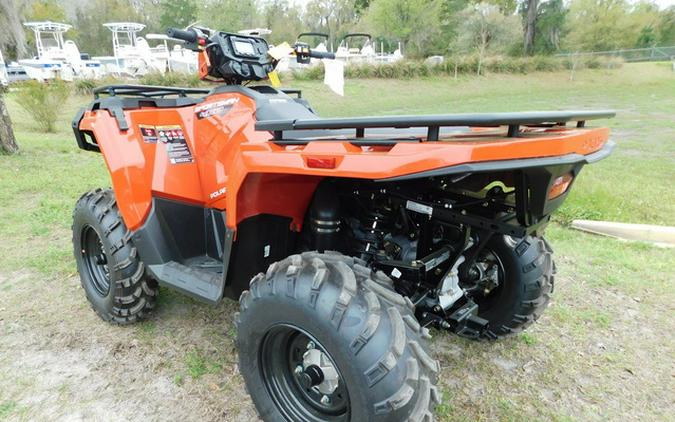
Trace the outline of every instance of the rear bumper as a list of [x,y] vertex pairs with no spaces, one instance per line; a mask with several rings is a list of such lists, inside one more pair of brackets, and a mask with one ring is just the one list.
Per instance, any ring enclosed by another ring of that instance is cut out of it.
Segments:
[[615,142],[608,140],[600,150],[587,155],[583,155],[574,153],[560,156],[505,160],[479,162],[462,164],[399,176],[389,178],[377,179],[378,182],[392,182],[417,179],[422,178],[443,176],[456,174],[500,171],[509,170],[516,170],[540,167],[545,167],[574,164],[590,164],[601,160],[609,156],[616,146]]

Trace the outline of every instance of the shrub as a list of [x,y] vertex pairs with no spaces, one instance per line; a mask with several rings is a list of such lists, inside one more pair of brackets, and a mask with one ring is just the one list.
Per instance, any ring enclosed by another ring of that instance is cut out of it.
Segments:
[[[573,68],[579,69],[616,68],[621,67],[623,62],[619,59],[611,57],[587,57],[575,58],[547,56],[520,57],[502,56],[496,56],[484,57],[481,61],[479,56],[475,55],[445,57],[444,63],[436,64],[426,64],[420,61],[403,61],[395,63],[354,63],[345,67],[345,77],[353,79],[368,78],[395,79],[408,79],[441,75],[455,76],[465,74],[476,75],[480,62],[481,68],[481,74],[492,73],[502,73],[525,74],[532,72],[549,72],[569,70]],[[306,69],[293,71],[292,75],[295,80],[318,80],[323,78],[324,73],[323,66],[316,66]]]
[[42,83],[35,81],[28,81],[21,84],[17,99],[17,103],[28,113],[32,116],[40,129],[44,132],[54,132],[57,119],[62,109],[63,104],[68,98],[70,94],[71,88],[68,84],[60,80],[54,80],[47,83]]
[[76,80],[74,84],[75,92],[80,95],[89,95],[93,94],[93,90],[100,84],[96,80],[90,79],[79,79],[81,80]]
[[196,74],[189,74],[174,72],[168,72],[164,73],[158,72],[153,72],[147,74],[140,78],[140,83],[145,85],[166,86],[195,87],[202,85],[202,82]]

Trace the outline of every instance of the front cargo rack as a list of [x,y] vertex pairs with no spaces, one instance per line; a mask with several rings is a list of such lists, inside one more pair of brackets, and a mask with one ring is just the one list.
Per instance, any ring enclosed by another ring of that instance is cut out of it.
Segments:
[[411,115],[401,116],[313,119],[295,119],[262,121],[256,123],[256,130],[273,132],[274,137],[272,141],[279,144],[289,145],[320,141],[336,141],[332,139],[284,138],[284,131],[293,131],[295,136],[298,131],[336,130],[353,129],[355,137],[345,141],[358,144],[374,144],[404,142],[412,140],[409,138],[391,138],[384,140],[373,139],[364,137],[366,129],[380,128],[401,129],[422,127],[427,129],[426,141],[439,141],[440,128],[461,126],[472,127],[493,127],[508,126],[507,137],[518,137],[521,126],[541,127],[565,126],[569,122],[576,122],[576,127],[580,128],[585,126],[586,121],[599,119],[612,118],[616,113],[612,110],[599,110],[597,111],[555,111],[533,112],[495,113],[449,114],[445,115]]
[[110,97],[117,96],[133,97],[154,98],[163,98],[167,96],[171,96],[186,97],[191,94],[205,95],[211,93],[210,89],[191,88],[179,87],[153,86],[151,85],[108,85],[95,88],[93,92],[96,99],[99,99],[102,94]]

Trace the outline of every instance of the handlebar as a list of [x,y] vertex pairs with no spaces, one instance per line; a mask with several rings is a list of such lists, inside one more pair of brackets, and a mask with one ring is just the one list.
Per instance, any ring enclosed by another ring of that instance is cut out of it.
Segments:
[[335,54],[330,52],[324,52],[312,50],[310,50],[309,56],[313,58],[320,59],[335,59]]
[[198,34],[194,29],[184,30],[179,29],[175,28],[169,28],[166,32],[166,36],[177,39],[182,40],[189,43],[196,43],[198,39]]

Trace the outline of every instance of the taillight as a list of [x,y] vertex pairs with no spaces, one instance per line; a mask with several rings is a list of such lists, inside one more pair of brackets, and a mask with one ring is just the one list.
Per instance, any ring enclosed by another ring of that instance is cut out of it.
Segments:
[[570,185],[574,177],[572,173],[567,173],[567,174],[557,177],[554,181],[549,191],[548,195],[548,199],[551,200],[556,198],[560,196],[566,192]]
[[336,157],[308,157],[306,160],[307,166],[311,168],[332,169],[336,167]]

